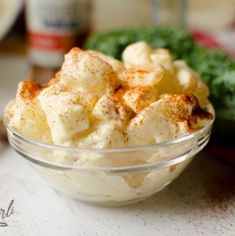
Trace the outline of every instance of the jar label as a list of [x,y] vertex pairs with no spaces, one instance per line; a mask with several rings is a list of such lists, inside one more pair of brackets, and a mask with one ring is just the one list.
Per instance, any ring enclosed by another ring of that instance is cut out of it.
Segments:
[[30,47],[50,51],[50,50],[54,51],[55,50],[59,50],[68,51],[71,47],[71,45],[75,45],[76,43],[76,35],[72,34],[71,35],[67,34],[68,35],[49,34],[33,32],[29,32],[28,37]]
[[32,63],[38,65],[47,65],[59,67],[63,59],[64,53],[74,46],[80,43],[88,31],[89,23],[90,4],[89,0],[26,0],[26,20],[28,33],[29,49],[30,58]]

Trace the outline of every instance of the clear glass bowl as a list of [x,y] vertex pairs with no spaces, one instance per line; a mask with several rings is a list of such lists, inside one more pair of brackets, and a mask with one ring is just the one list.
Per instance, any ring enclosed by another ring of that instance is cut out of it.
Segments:
[[[208,142],[210,136],[213,120],[210,124],[195,132],[177,139],[157,144],[134,147],[105,149],[83,149],[47,144],[30,139],[12,129],[5,124],[7,130],[9,141],[15,151],[31,163],[34,168],[55,188],[77,199],[95,204],[110,206],[114,206],[123,205],[136,202],[146,198],[158,192],[174,180],[184,169],[198,152],[202,150]],[[76,164],[60,164],[64,158]]]

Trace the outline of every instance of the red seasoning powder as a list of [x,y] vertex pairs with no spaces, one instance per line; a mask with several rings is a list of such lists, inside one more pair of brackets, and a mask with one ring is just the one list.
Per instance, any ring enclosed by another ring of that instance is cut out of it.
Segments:
[[228,174],[221,176],[212,178],[205,183],[206,187],[205,199],[207,200],[207,206],[212,209],[217,211],[226,212],[230,204],[229,204],[231,199],[235,196],[235,173],[228,173]]

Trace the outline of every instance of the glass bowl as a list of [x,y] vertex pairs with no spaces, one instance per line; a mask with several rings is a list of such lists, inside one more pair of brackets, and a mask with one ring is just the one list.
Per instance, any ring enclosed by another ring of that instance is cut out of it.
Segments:
[[[197,153],[203,149],[209,140],[213,121],[209,125],[204,127],[197,131],[174,140],[151,145],[123,148],[95,149],[85,149],[68,147],[49,144],[36,141],[18,133],[7,125],[5,121],[9,141],[12,147],[24,158],[29,161],[34,168],[55,188],[74,198],[91,203],[108,206],[115,206],[128,204],[140,201],[160,191],[175,179],[185,168]],[[66,164],[62,164],[64,159],[68,160]],[[68,164],[69,161],[74,164]]]

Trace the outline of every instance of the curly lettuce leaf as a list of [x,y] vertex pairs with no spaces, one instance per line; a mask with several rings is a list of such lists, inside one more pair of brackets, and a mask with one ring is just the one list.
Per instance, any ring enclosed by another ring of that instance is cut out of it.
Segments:
[[218,114],[225,119],[235,119],[235,61],[229,58],[222,50],[216,49],[208,49],[197,44],[189,34],[184,30],[180,28],[175,28],[170,27],[166,28],[138,28],[124,29],[102,33],[92,35],[88,40],[85,46],[87,48],[100,51],[115,58],[120,59],[123,51],[127,45],[140,41],[145,41],[155,48],[161,47],[170,49],[175,59],[183,59],[199,74],[209,87],[210,91],[210,98],[213,103]]

